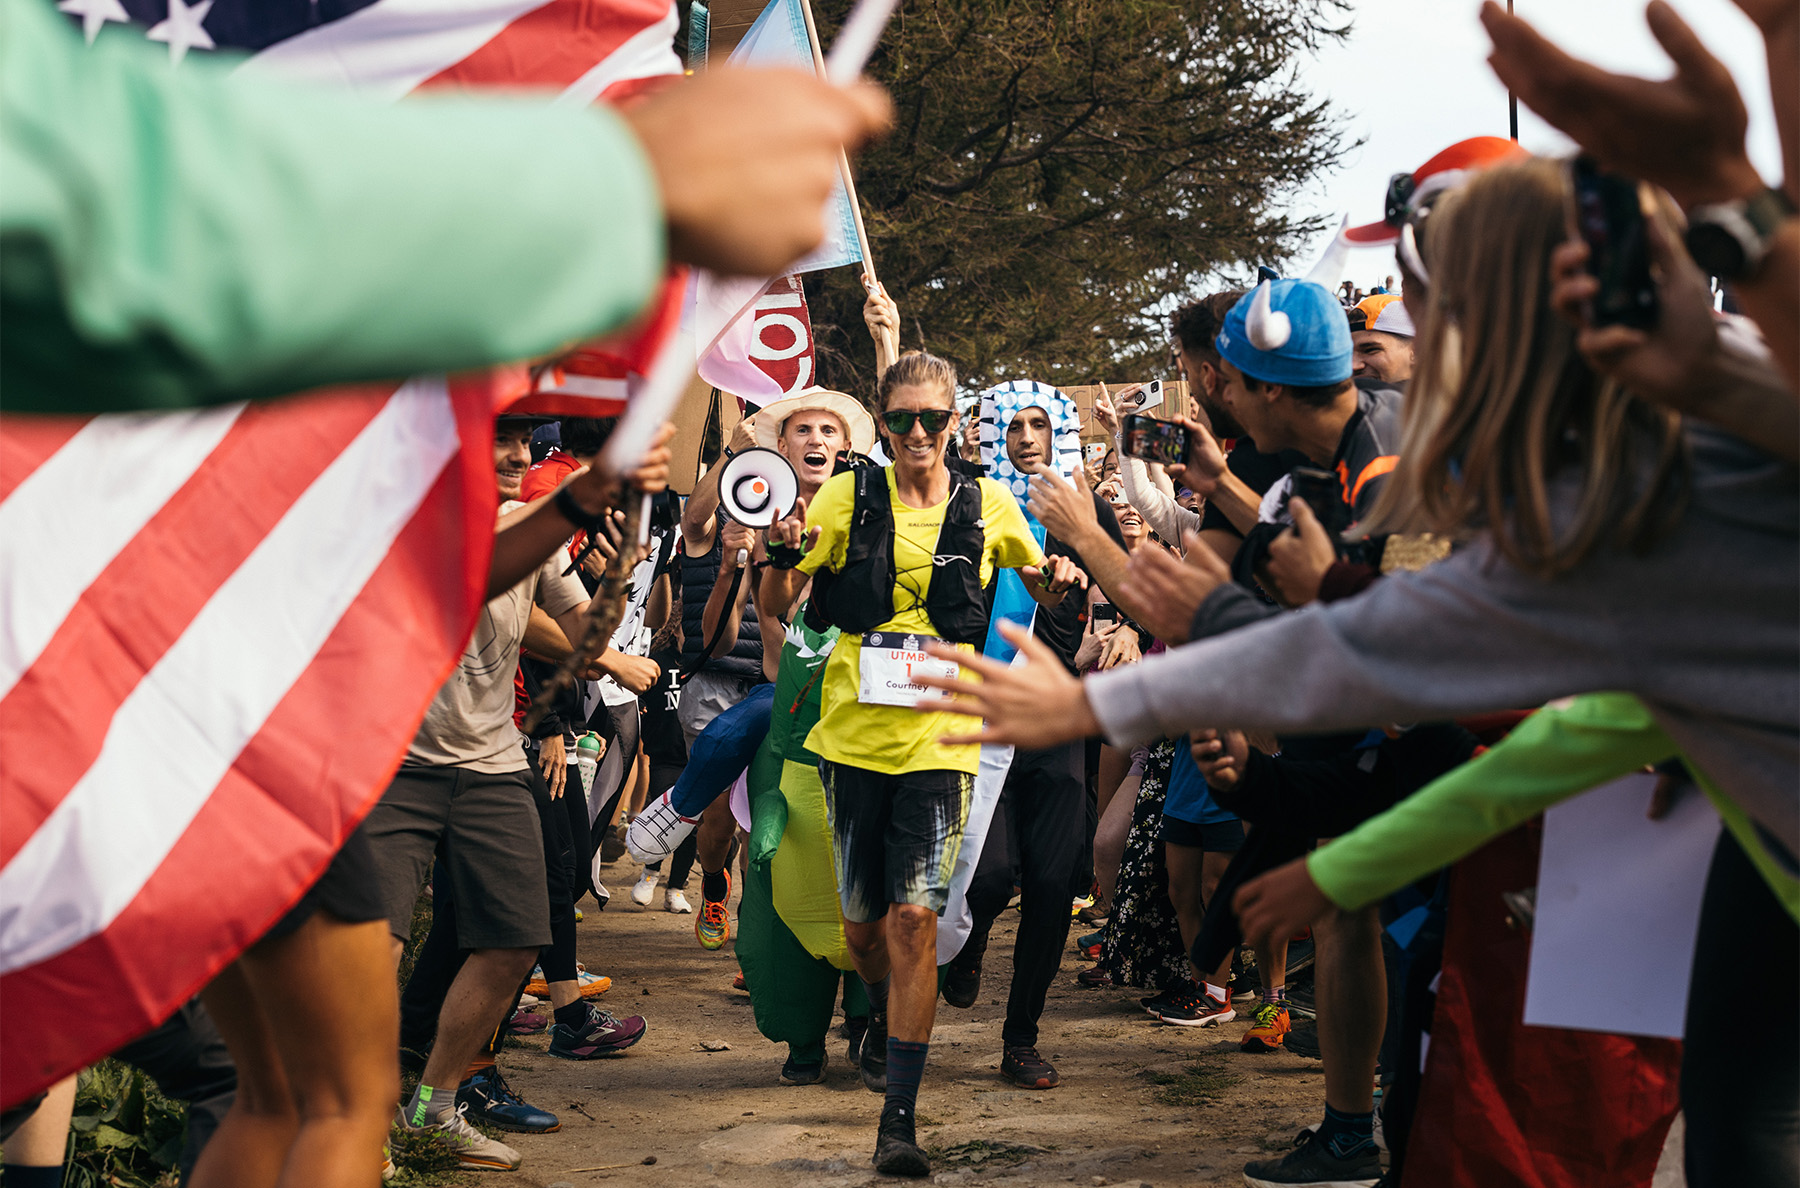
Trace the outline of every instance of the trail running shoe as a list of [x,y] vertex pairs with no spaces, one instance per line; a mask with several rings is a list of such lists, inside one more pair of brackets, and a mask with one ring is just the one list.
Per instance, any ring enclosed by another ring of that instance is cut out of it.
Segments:
[[1098,930],[1078,937],[1075,943],[1077,954],[1085,960],[1094,961],[1100,961],[1103,952],[1104,932]]
[[796,1061],[791,1054],[785,1062],[780,1072],[780,1081],[785,1084],[801,1086],[824,1083],[829,1056],[823,1052],[817,1063],[804,1063]]
[[859,1068],[861,1052],[869,1021],[864,1017],[846,1018],[840,1028],[840,1033],[847,1041],[847,1049],[846,1056],[848,1063]]
[[1281,1001],[1260,1004],[1253,1013],[1253,1025],[1241,1040],[1241,1050],[1248,1052],[1266,1052],[1282,1050],[1291,1027],[1289,1012]]
[[930,1161],[916,1142],[914,1129],[910,1118],[902,1122],[884,1118],[877,1134],[877,1146],[872,1159],[876,1172],[885,1175],[921,1178],[930,1175]]
[[1280,1158],[1252,1162],[1244,1167],[1245,1182],[1252,1188],[1374,1188],[1382,1174],[1379,1153],[1372,1143],[1365,1144],[1357,1151],[1341,1157],[1333,1153],[1330,1145],[1317,1140],[1315,1132],[1309,1129],[1299,1135],[1292,1150]]
[[1014,1046],[1005,1048],[1001,1065],[1001,1072],[1022,1088],[1038,1090],[1054,1088],[1059,1084],[1060,1078],[1054,1066],[1040,1056],[1034,1046]]
[[459,1105],[455,1111],[440,1123],[414,1126],[406,1118],[404,1108],[399,1111],[397,1126],[406,1133],[425,1137],[434,1144],[454,1154],[463,1167],[514,1170],[520,1166],[522,1159],[519,1153],[505,1144],[484,1135],[465,1119],[466,1105]]
[[982,968],[980,960],[964,963],[960,957],[949,965],[942,988],[942,994],[946,1003],[957,1008],[967,1009],[975,1004],[980,991]]
[[684,818],[672,807],[671,792],[665,792],[635,817],[624,835],[626,848],[637,862],[645,865],[669,857],[694,829],[700,818]]
[[1078,917],[1082,911],[1092,908],[1095,901],[1092,895],[1084,897],[1076,897],[1072,899],[1071,915],[1072,919]]
[[684,891],[677,889],[670,889],[665,891],[664,900],[664,911],[673,914],[692,914],[693,909],[690,902],[686,897]]
[[887,1021],[885,1015],[877,1015],[871,1011],[861,1046],[859,1066],[863,1082],[869,1091],[885,1095],[887,1086]]
[[1233,1020],[1237,1015],[1229,1004],[1206,993],[1194,995],[1184,993],[1177,996],[1175,1001],[1158,1008],[1157,1017],[1171,1025],[1193,1027],[1204,1027]]
[[[593,974],[586,971],[585,966],[577,963],[577,983],[580,996],[585,999],[596,998],[610,990],[612,983],[609,977]],[[549,990],[541,965],[534,967],[526,988],[527,992],[535,995],[548,996]]]
[[1113,982],[1109,973],[1100,965],[1096,965],[1079,973],[1076,979],[1077,984],[1086,988],[1099,988],[1112,986]]
[[629,893],[632,901],[640,907],[648,907],[652,903],[657,882],[657,873],[651,870],[646,866]]
[[702,948],[713,952],[722,948],[730,936],[730,922],[727,907],[730,894],[730,875],[728,869],[724,872],[727,884],[725,897],[717,902],[706,899],[703,891],[701,910],[695,920],[695,933]]
[[1192,995],[1198,992],[1197,987],[1177,987],[1166,990],[1154,995],[1139,998],[1140,1007],[1147,1013],[1157,1017],[1163,1008],[1174,1006],[1184,994]]
[[523,1133],[550,1133],[560,1129],[560,1121],[554,1114],[526,1102],[511,1091],[495,1065],[478,1071],[462,1082],[457,1091],[457,1103],[476,1121],[501,1130]]
[[555,1023],[551,1029],[550,1054],[564,1059],[585,1060],[619,1054],[639,1041],[648,1029],[642,1016],[616,1017],[610,1012],[588,1004],[586,1018],[582,1024],[573,1028]]
[[579,924],[584,921],[584,914],[582,910],[578,908],[574,908],[573,913],[576,923]]
[[550,1025],[551,1017],[523,1006],[519,1006],[505,1027],[507,1035],[529,1035],[541,1033]]

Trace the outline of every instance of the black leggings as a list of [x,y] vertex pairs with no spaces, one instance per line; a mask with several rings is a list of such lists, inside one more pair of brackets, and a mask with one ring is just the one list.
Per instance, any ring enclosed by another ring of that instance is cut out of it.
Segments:
[[957,961],[979,961],[994,920],[1009,902],[1015,881],[1021,890],[1021,915],[1015,943],[1014,965],[1002,1042],[1006,1047],[1035,1045],[1047,990],[1057,974],[1071,923],[1071,898],[1085,890],[1088,878],[1082,864],[1086,827],[1085,745],[1080,743],[1036,751],[1016,752],[966,896],[974,919],[972,933]]
[[[1685,1166],[1688,1188],[1795,1188],[1800,1185],[1800,930],[1761,878],[1736,840],[1727,832],[1720,837],[1708,878],[1699,923],[1685,1032],[1680,1094],[1686,1119]],[[1708,991],[1723,973],[1730,983],[1729,1003],[1747,1006],[1748,1012],[1727,1005]]]

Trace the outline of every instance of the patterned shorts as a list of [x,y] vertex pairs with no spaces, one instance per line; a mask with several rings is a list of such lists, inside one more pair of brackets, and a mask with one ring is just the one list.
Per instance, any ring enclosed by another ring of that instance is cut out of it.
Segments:
[[943,914],[970,806],[974,776],[955,770],[929,770],[889,775],[821,759],[819,769],[825,790],[843,918],[854,923],[871,923],[882,918],[891,903],[915,904]]

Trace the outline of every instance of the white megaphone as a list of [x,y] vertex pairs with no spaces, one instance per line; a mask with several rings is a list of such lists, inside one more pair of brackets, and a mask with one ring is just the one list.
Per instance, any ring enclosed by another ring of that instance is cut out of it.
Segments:
[[719,493],[721,505],[730,518],[746,527],[767,530],[791,512],[798,499],[798,477],[790,463],[776,451],[759,447],[744,450],[725,462],[720,474]]

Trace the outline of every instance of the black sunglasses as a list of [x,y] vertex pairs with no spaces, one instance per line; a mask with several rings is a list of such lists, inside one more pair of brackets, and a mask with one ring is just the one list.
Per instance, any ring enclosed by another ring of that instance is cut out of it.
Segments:
[[1389,226],[1398,228],[1404,224],[1410,211],[1412,195],[1417,188],[1412,173],[1398,173],[1390,176],[1384,203],[1384,223]]
[[882,414],[882,422],[890,433],[903,436],[910,433],[915,421],[921,424],[928,434],[942,433],[949,425],[954,415],[953,411],[941,409],[929,409],[916,411],[898,410],[887,411]]

